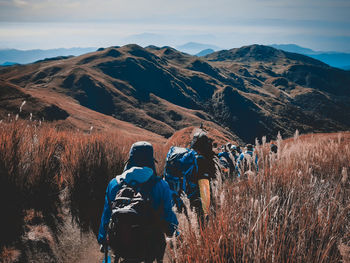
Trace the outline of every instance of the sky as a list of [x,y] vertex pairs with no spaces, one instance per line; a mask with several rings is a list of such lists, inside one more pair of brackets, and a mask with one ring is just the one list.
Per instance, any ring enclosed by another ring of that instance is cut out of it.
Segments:
[[35,49],[41,49],[79,47],[105,47],[135,43],[144,46],[152,44],[159,46],[177,46],[189,42],[196,42],[214,45],[220,48],[234,48],[252,44],[295,44],[318,51],[333,51],[350,52],[350,0],[214,0],[90,0],[0,0],[0,48]]

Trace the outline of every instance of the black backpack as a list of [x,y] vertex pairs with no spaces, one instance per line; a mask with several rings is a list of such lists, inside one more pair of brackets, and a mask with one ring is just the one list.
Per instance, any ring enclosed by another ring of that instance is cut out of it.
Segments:
[[194,179],[196,174],[198,173],[198,166],[197,162],[198,154],[195,150],[180,147],[172,146],[169,151],[166,157],[166,162],[164,172],[164,177],[165,181],[167,181],[172,192],[173,200],[180,211],[183,205],[181,198],[180,199],[181,194],[185,194],[189,200],[199,194],[199,189]]
[[123,182],[121,184],[121,188],[118,192],[111,206],[112,213],[108,229],[109,244],[116,256],[124,259],[133,260],[144,260],[152,258],[150,246],[155,235],[160,233],[156,212],[152,206],[152,201],[150,195],[152,188],[161,179],[156,176],[152,176],[148,181],[142,184],[133,184],[132,186]]

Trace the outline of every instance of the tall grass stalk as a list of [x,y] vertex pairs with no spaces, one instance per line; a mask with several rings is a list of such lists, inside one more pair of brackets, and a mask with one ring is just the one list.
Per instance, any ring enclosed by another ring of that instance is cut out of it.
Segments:
[[214,210],[206,227],[198,228],[195,218],[189,223],[180,223],[180,230],[181,234],[171,252],[173,262],[338,262],[342,260],[338,248],[340,244],[350,246],[350,190],[348,177],[350,158],[350,149],[349,142],[344,136],[340,139],[322,135],[313,137],[303,136],[284,142],[279,140],[279,153],[272,155],[269,151],[269,146],[264,144],[256,148],[259,158],[259,173],[255,176],[233,182],[226,181],[222,184],[217,184],[213,192],[215,203]]

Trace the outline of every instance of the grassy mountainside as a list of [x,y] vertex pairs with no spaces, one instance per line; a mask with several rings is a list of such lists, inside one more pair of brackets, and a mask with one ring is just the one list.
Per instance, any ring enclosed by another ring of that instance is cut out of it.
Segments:
[[[350,133],[320,134],[297,137],[283,141],[278,140],[279,152],[274,156],[269,155],[269,145],[264,143],[256,148],[259,159],[259,173],[244,180],[219,182],[213,183],[214,205],[207,227],[199,227],[195,215],[190,214],[190,225],[184,215],[179,215],[181,236],[173,242],[167,253],[167,258],[173,262],[273,261],[282,262],[293,260],[300,262],[339,262],[350,248],[350,206],[350,183],[349,179],[350,147]],[[189,134],[193,133],[193,128],[187,128],[177,133],[167,141],[146,135],[132,136],[122,131],[85,133],[81,131],[57,130],[53,124],[15,120],[0,123],[0,202],[7,216],[0,219],[1,237],[1,258],[10,262],[72,262],[84,258],[88,252],[84,247],[95,247],[94,234],[80,236],[78,232],[96,233],[103,204],[105,188],[109,180],[122,171],[131,144],[138,140],[151,140],[154,146],[159,172],[163,171],[165,155],[171,145],[185,145],[189,143]],[[219,142],[227,140],[218,130],[209,130],[209,134]],[[98,262],[99,254],[93,254]],[[74,218],[73,225],[69,218]]]
[[[54,60],[48,60],[24,66],[13,66],[0,69],[1,89],[8,87],[16,88],[25,94],[50,105],[54,105],[69,115],[64,118],[64,123],[85,129],[91,126],[107,129],[117,124],[117,120],[125,121],[164,137],[170,137],[176,131],[189,126],[197,126],[201,123],[216,129],[235,140],[241,139],[246,142],[253,142],[255,138],[266,135],[270,138],[275,136],[279,130],[285,136],[292,136],[296,128],[303,132],[325,132],[343,130],[348,130],[350,126],[350,73],[330,67],[323,63],[307,56],[286,52],[265,46],[254,45],[235,49],[219,51],[200,58],[183,53],[169,47],[160,47],[150,46],[145,48],[135,45],[127,45],[122,47],[111,47],[77,57]],[[10,107],[1,106],[0,115],[5,116],[19,102],[3,99]],[[99,118],[104,118],[109,125],[98,123]],[[30,114],[24,106],[23,111]],[[39,108],[32,110],[39,113]]]

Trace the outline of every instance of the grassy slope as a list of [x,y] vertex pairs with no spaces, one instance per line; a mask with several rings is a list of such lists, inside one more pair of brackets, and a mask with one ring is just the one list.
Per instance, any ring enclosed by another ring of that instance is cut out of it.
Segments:
[[[345,251],[350,244],[349,214],[350,190],[349,184],[350,142],[350,132],[337,134],[314,134],[278,142],[280,151],[277,156],[271,157],[268,153],[268,145],[259,146],[257,150],[259,157],[259,175],[240,181],[217,183],[214,190],[215,207],[207,227],[200,229],[193,214],[190,224],[179,214],[182,237],[167,255],[170,259],[180,262],[202,262],[243,261],[284,262],[290,259],[300,262],[338,262],[342,256],[338,247]],[[97,231],[106,186],[109,180],[121,171],[131,144],[138,140],[149,140],[148,135],[130,136],[122,132],[85,134],[81,132],[59,131],[49,125],[19,121],[0,124],[0,181],[1,205],[7,212],[7,217],[1,217],[0,227],[2,234],[1,241],[3,248],[2,257],[17,257],[22,263],[31,258],[45,257],[63,261],[71,255],[78,257],[81,250],[68,239],[62,238],[58,230],[61,229],[63,234],[79,239],[79,230],[89,233]],[[159,171],[163,171],[164,159],[170,144],[188,144],[190,129],[170,139],[166,146],[163,141],[154,142]],[[93,247],[93,234],[87,237],[82,236],[82,244]],[[72,216],[74,220],[74,231],[67,230],[67,216]],[[43,251],[37,251],[39,244],[50,245]],[[214,131],[208,131],[215,136]]]

